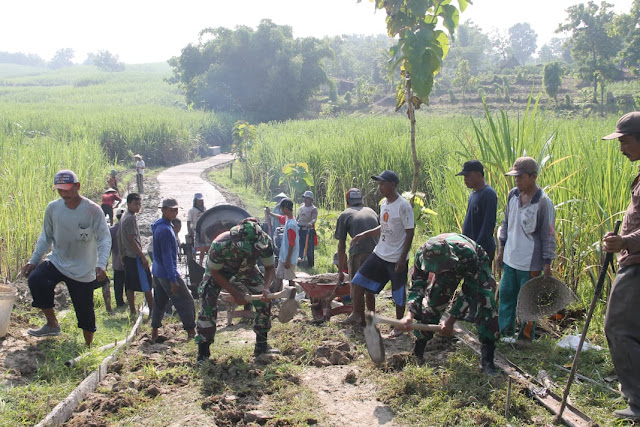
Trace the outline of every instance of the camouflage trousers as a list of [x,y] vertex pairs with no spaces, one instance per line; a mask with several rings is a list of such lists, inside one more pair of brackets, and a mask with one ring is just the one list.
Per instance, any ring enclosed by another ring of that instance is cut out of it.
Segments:
[[[472,283],[464,282],[462,286],[463,295],[458,295],[452,308],[454,312],[464,312],[471,305],[477,305],[474,321],[480,342],[497,341],[500,335],[499,328],[497,306],[494,295],[496,286],[495,280],[488,280],[481,283],[476,282]],[[416,304],[413,312],[414,318],[417,322],[425,324],[438,324],[458,288],[459,280],[443,276],[439,276],[434,284],[427,287],[425,295],[420,304]],[[428,341],[433,337],[434,333],[414,330],[414,334],[418,339]]]
[[[223,290],[221,286],[215,283],[212,279],[201,284],[198,290],[200,295],[201,305],[197,320],[197,334],[195,340],[197,343],[204,342],[212,343],[215,337],[218,308],[217,307],[219,294]],[[264,278],[257,268],[253,271],[249,271],[248,274],[241,274],[222,273],[237,290],[245,294],[261,294],[264,288]],[[256,312],[253,330],[259,335],[265,335],[271,328],[271,303],[266,303],[259,300],[255,300],[251,303]]]

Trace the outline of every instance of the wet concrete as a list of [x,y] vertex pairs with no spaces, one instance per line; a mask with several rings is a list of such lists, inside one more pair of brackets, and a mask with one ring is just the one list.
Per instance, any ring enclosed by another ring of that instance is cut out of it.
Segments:
[[221,154],[207,158],[198,162],[184,164],[167,169],[159,174],[157,178],[159,186],[159,192],[163,198],[176,198],[180,207],[178,218],[183,221],[183,226],[181,232],[181,241],[183,241],[187,230],[186,221],[188,210],[192,207],[194,193],[202,193],[204,198],[205,208],[210,208],[217,204],[226,202],[224,196],[213,186],[202,177],[205,171],[215,166],[228,162],[234,158],[231,154]]

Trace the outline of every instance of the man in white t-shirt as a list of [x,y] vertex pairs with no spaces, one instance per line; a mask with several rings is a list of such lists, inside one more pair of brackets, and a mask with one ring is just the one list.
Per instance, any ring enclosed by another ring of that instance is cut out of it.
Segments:
[[[399,179],[396,173],[386,169],[381,174],[370,177],[378,182],[379,191],[384,198],[380,208],[380,225],[370,230],[360,233],[352,238],[351,245],[357,244],[363,238],[379,236],[379,241],[371,255],[367,258],[358,271],[352,281],[352,285],[360,286],[374,293],[378,293],[383,289],[387,282],[391,280],[393,301],[396,305],[396,318],[403,319],[406,303],[406,288],[409,252],[414,235],[414,219],[413,210],[409,202],[398,193],[397,186]],[[399,336],[403,332],[395,328],[390,337]]]
[[202,193],[195,193],[194,195],[192,208],[188,211],[187,218],[187,229],[188,236],[193,239],[194,250],[199,254],[199,263],[202,264],[205,255],[209,247],[200,239],[200,234],[196,233],[196,227],[199,220],[206,210]]
[[136,154],[134,157],[136,161],[136,177],[138,189],[138,193],[143,193],[143,178],[145,171],[146,167],[145,163],[142,159],[142,157],[140,154]]

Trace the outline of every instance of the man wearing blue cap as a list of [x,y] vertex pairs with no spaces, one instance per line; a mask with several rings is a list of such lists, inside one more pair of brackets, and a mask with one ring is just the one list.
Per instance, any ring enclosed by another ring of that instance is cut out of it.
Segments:
[[[380,206],[380,226],[358,234],[352,238],[351,245],[355,245],[365,238],[379,236],[379,241],[373,252],[361,266],[352,281],[352,285],[360,286],[376,294],[382,290],[388,281],[391,281],[393,298],[396,305],[396,318],[403,319],[406,302],[406,289],[409,251],[413,240],[415,227],[413,210],[409,202],[400,195],[397,190],[399,179],[396,173],[386,169],[379,175],[371,176],[373,180],[378,181],[379,191],[384,198]],[[402,331],[396,327],[390,337],[395,337],[401,335]]]
[[[95,203],[79,194],[80,183],[76,174],[70,170],[61,170],[54,176],[54,186],[61,198],[49,203],[45,211],[42,231],[30,260],[22,269],[23,276],[28,277],[28,283],[33,299],[32,306],[41,309],[48,323],[38,329],[29,329],[28,334],[38,337],[59,335],[61,331],[54,309],[54,300],[55,286],[62,281],[66,284],[75,310],[79,328],[83,330],[86,345],[90,347],[96,329],[93,292],[106,277],[106,268],[111,248],[111,236],[101,208]],[[48,251],[52,250],[44,261],[40,262]]]

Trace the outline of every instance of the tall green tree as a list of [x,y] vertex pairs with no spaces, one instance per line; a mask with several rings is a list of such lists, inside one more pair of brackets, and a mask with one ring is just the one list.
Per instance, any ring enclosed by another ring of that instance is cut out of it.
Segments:
[[194,107],[241,114],[257,122],[291,119],[305,109],[310,97],[319,86],[328,81],[321,62],[334,53],[326,44],[315,38],[294,39],[291,27],[277,25],[269,20],[262,20],[256,30],[243,26],[231,30],[223,27],[201,31],[199,45],[191,44],[182,49],[181,55],[170,59],[169,63],[173,68],[174,77],[169,81],[178,84],[184,92],[188,104]]
[[72,66],[73,64],[72,60],[75,54],[73,48],[65,48],[57,50],[50,62],[48,63],[48,67],[52,69],[58,69]]
[[557,105],[557,97],[560,88],[562,84],[562,76],[564,72],[563,68],[559,62],[553,62],[545,65],[543,72],[543,84],[546,92],[549,97],[553,99]]
[[556,32],[570,32],[571,51],[576,62],[580,78],[590,83],[593,89],[593,101],[597,103],[597,90],[601,79],[611,79],[616,71],[613,61],[620,48],[618,41],[612,32],[612,27],[614,15],[610,9],[614,6],[604,1],[599,6],[590,0],[587,5],[583,3],[569,7],[566,11],[567,17],[564,24],[559,26]]
[[466,59],[471,73],[475,74],[486,67],[487,59],[487,55],[490,49],[490,43],[489,36],[481,31],[483,30],[472,22],[468,21],[457,26],[455,35],[450,44],[450,49],[445,61],[445,67],[450,70],[457,69],[459,62]]
[[455,72],[455,76],[453,80],[453,84],[459,87],[462,93],[463,101],[464,103],[466,100],[466,93],[472,81],[473,77],[471,74],[469,67],[469,64],[467,60],[461,60]]
[[397,38],[397,42],[390,50],[391,58],[390,65],[392,71],[400,69],[402,79],[398,87],[396,108],[400,109],[403,105],[407,105],[407,113],[411,127],[411,145],[414,169],[411,191],[414,195],[417,191],[420,166],[415,145],[415,108],[419,108],[423,102],[428,102],[434,81],[434,76],[440,71],[443,61],[449,50],[449,38],[454,32],[459,23],[459,14],[464,11],[470,2],[466,0],[457,0],[458,7],[454,6],[451,0],[370,0],[377,9],[384,9],[387,15],[386,22],[388,36]]
[[614,20],[614,31],[616,36],[623,40],[623,47],[619,53],[620,58],[624,66],[629,67],[636,76],[640,71],[640,29],[639,25],[640,21],[640,0],[634,0],[630,13],[617,16]]
[[517,59],[519,63],[523,65],[531,59],[531,55],[537,50],[537,34],[531,27],[529,23],[517,23],[508,29],[509,40],[509,44],[512,55]]

